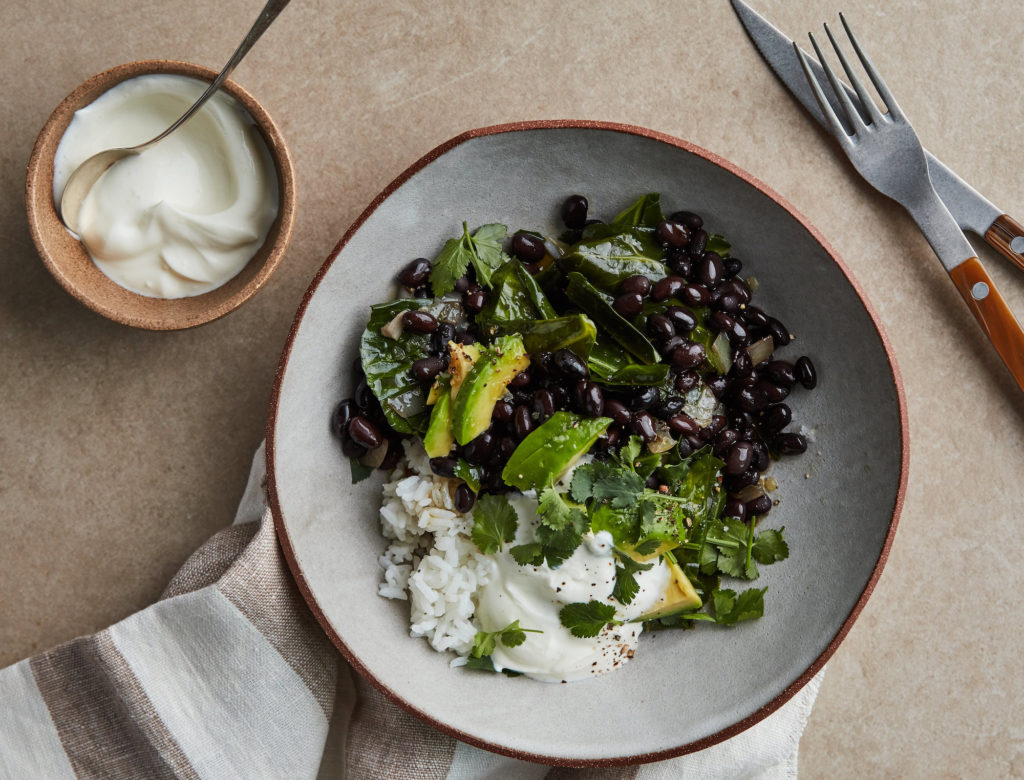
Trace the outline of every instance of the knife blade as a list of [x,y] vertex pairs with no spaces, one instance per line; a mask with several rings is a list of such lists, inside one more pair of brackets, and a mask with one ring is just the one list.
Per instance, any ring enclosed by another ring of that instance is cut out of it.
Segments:
[[[935,189],[962,229],[971,231],[982,237],[995,249],[1024,271],[1024,227],[995,206],[931,153],[925,150],[930,178]],[[763,58],[782,82],[818,123],[824,126],[824,118],[793,48],[794,42],[742,0],[730,0],[746,32]],[[830,93],[827,97],[837,115],[843,117],[844,113],[836,97]],[[808,55],[808,60],[817,77],[824,79],[824,72],[818,62]],[[866,117],[856,92],[844,85],[854,105]]]

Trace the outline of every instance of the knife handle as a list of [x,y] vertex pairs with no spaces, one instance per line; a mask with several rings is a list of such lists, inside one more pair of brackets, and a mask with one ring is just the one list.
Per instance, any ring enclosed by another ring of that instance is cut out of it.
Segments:
[[989,275],[976,257],[972,257],[952,269],[950,275],[977,320],[989,338],[1020,387],[1024,391],[1024,332],[995,286]]
[[1019,249],[1024,242],[1024,227],[1007,215],[1002,215],[996,219],[986,232],[984,236],[985,240],[994,248],[1022,270],[1024,270],[1024,251],[1014,251],[1012,244],[1016,238]]

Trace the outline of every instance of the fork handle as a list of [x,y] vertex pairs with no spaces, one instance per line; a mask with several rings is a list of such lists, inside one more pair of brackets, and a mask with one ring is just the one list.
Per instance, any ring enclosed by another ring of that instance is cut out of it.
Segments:
[[1009,216],[1004,214],[995,220],[985,233],[984,238],[990,245],[1022,270],[1024,270],[1024,252],[1015,252],[1010,244],[1016,239],[1024,240],[1024,226],[1022,226]]
[[976,257],[971,257],[951,270],[950,275],[973,314],[995,347],[1003,361],[1020,387],[1024,391],[1024,332],[995,286],[993,281]]

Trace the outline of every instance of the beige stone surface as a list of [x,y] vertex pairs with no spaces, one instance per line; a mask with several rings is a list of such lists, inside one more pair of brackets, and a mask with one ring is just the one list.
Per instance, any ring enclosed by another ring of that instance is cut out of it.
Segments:
[[[0,665],[108,624],[150,603],[193,548],[230,521],[263,426],[275,366],[294,310],[315,270],[360,211],[395,175],[442,140],[475,126],[533,118],[595,118],[643,125],[690,140],[735,162],[779,191],[818,226],[859,278],[889,331],[904,378],[909,405],[912,463],[906,505],[889,562],[871,601],[832,661],[802,745],[801,770],[806,777],[1024,777],[1024,740],[1020,632],[1024,578],[1024,400],[906,214],[864,185],[762,64],[726,2],[345,2],[295,0],[239,69],[236,78],[262,101],[280,124],[295,156],[301,200],[292,249],[269,287],[233,315],[191,332],[155,334],[121,328],[80,307],[50,278],[35,255],[23,213],[24,172],[35,136],[53,107],[82,80],[110,66],[135,59],[169,57],[220,67],[261,2],[6,0],[0,32],[0,420]],[[844,10],[851,17],[927,146],[1008,213],[1023,216],[1024,110],[1018,79],[1024,24],[1017,2],[906,2],[757,0],[754,5],[793,37]],[[1016,311],[1024,318],[1024,276],[982,245],[979,253]]]

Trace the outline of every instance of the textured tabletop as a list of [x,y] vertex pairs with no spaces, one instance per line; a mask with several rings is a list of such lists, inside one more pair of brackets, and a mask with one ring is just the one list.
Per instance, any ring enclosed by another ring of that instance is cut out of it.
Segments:
[[[0,665],[111,623],[152,602],[192,550],[233,517],[253,452],[262,438],[273,373],[295,308],[317,268],[362,209],[389,181],[436,144],[473,127],[524,119],[571,118],[601,119],[645,126],[691,141],[729,159],[778,191],[821,230],[859,279],[889,332],[907,390],[912,465],[905,507],[889,560],[872,598],[832,661],[801,747],[804,776],[1024,776],[1023,677],[1019,640],[1024,580],[1024,489],[1024,395],[1018,390],[906,213],[863,184],[762,63],[725,0],[690,2],[342,2],[295,0],[234,75],[263,103],[281,126],[295,159],[301,201],[291,250],[270,285],[236,313],[193,331],[163,334],[128,330],[87,311],[61,289],[40,263],[29,235],[23,203],[25,167],[37,133],[58,101],[89,76],[124,61],[164,57],[220,67],[258,11],[261,2],[7,0],[0,29],[0,237]],[[846,11],[927,147],[1008,213],[1024,220],[1024,104],[1018,90],[1024,21],[1015,2],[933,0],[920,3],[755,0],[753,4],[793,38]],[[980,254],[1011,306],[1024,319],[1024,276],[978,241]],[[829,382],[857,382],[857,377],[827,376]]]

